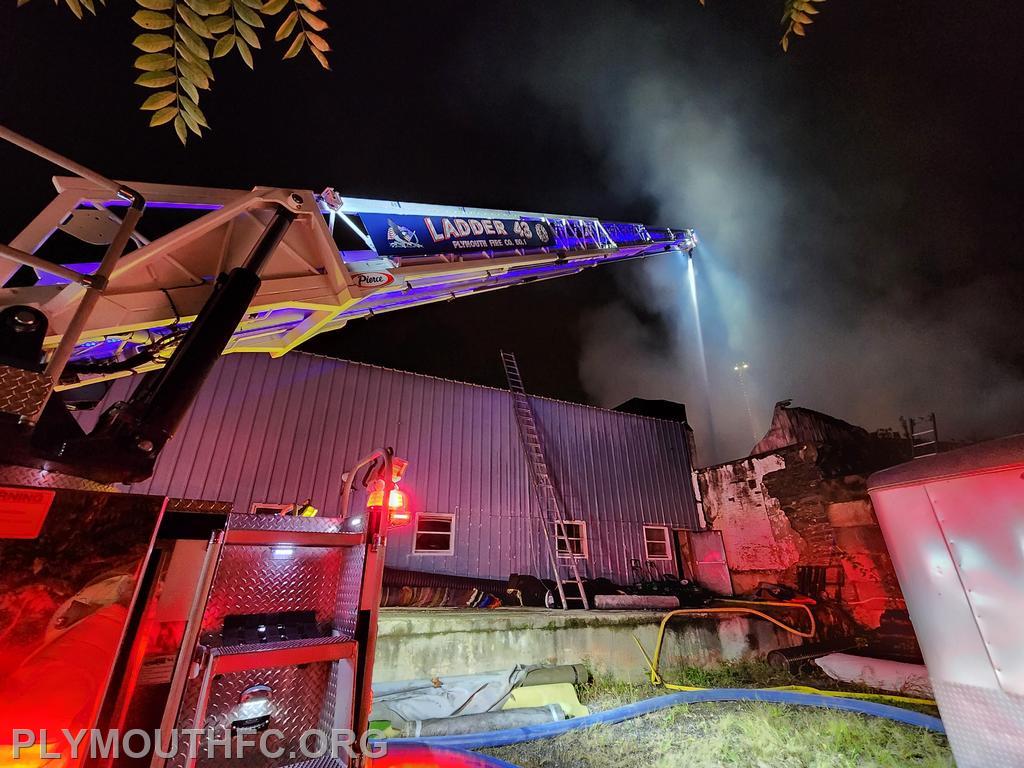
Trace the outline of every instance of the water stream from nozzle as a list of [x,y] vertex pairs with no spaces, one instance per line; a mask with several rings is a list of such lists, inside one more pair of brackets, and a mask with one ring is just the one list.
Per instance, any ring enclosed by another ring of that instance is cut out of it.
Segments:
[[712,413],[710,380],[704,341],[698,297],[696,275],[693,252],[692,250],[687,257],[687,277],[690,289],[691,302],[694,316],[695,333],[698,349],[699,362],[705,403],[707,428],[706,443],[709,447],[711,456],[717,455]]

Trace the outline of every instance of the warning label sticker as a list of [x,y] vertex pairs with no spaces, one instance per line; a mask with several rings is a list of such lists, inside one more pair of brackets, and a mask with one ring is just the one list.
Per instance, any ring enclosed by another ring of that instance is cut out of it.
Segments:
[[33,539],[38,537],[56,493],[51,490],[4,486],[0,486],[0,539]]

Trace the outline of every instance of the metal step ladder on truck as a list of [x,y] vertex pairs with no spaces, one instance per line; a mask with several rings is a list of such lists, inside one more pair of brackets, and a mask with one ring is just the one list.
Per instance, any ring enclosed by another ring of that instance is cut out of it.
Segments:
[[[276,767],[308,761],[311,734],[366,733],[376,626],[388,527],[409,515],[392,507],[401,470],[388,447],[373,451],[345,476],[343,510],[347,510],[359,479],[375,483],[364,513],[334,518],[235,514],[225,505],[120,493],[116,486],[145,480],[220,354],[254,352],[282,355],[316,334],[340,328],[351,319],[580,272],[596,265],[695,247],[693,232],[556,215],[348,198],[334,192],[258,187],[249,191],[113,181],[1,126],[0,138],[71,173],[53,180],[58,194],[9,244],[0,244],[0,600],[0,763],[18,751],[43,761],[59,752],[61,765],[213,766],[225,757],[204,747],[259,741],[260,751],[244,764]],[[73,407],[114,377],[147,374],[129,399],[108,409],[88,434],[72,416]],[[83,729],[149,734],[157,743],[127,745],[104,756],[65,743]],[[322,765],[361,765],[366,749],[357,742],[331,745]]]

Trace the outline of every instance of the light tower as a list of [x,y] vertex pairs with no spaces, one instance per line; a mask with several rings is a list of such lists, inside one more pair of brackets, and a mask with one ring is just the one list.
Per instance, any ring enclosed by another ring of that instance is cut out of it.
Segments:
[[752,411],[747,383],[747,377],[750,366],[748,362],[743,361],[736,364],[733,369],[737,376],[744,401],[745,407],[752,436],[755,443],[760,439],[758,427]]

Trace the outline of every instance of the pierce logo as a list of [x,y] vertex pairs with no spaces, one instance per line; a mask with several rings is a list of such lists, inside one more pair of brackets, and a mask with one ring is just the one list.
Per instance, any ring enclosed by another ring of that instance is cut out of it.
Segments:
[[363,273],[359,273],[355,275],[355,286],[362,288],[378,288],[389,284],[394,281],[394,276],[387,272],[367,272]]

